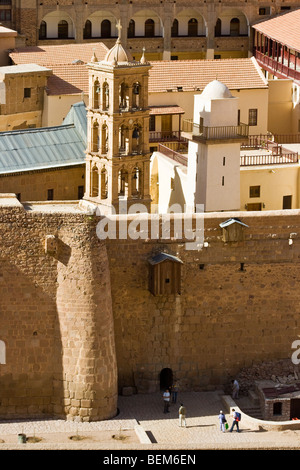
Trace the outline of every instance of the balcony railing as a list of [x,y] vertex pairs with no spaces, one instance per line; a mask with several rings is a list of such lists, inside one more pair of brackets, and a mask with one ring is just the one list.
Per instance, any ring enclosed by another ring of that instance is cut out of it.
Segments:
[[185,141],[187,140],[182,137],[181,136],[181,132],[179,131],[150,131],[149,134],[149,141],[152,142],[162,142],[181,141]]
[[282,155],[274,155],[270,154],[262,155],[242,155],[240,158],[240,166],[245,166],[268,165],[274,165],[283,164],[298,163],[298,154],[293,152]]
[[243,139],[248,137],[249,126],[245,124],[241,124],[236,126],[220,126],[212,127],[202,126],[193,122],[192,120],[183,120],[183,132],[191,134],[195,140],[215,140],[238,139]]
[[280,60],[271,57],[261,52],[262,51],[255,50],[255,57],[258,62],[263,68],[268,69],[268,71],[275,75],[277,75],[283,78],[288,77],[298,81],[300,80],[300,71],[295,68],[295,64],[291,61],[290,66],[287,65],[287,61],[285,59],[282,63],[281,57]]
[[187,162],[188,162],[187,156],[181,154],[161,144],[159,144],[158,147],[158,151],[168,157],[180,164],[184,166],[187,166]]

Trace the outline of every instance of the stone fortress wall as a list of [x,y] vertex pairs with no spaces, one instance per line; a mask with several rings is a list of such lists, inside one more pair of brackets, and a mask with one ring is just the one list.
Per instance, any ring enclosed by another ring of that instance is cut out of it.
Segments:
[[[54,416],[85,420],[107,419],[117,414],[117,396],[127,386],[140,393],[160,390],[161,370],[172,369],[173,379],[178,379],[182,390],[206,390],[218,388],[243,368],[259,362],[291,357],[293,342],[299,335],[299,301],[300,211],[292,211],[253,213],[221,213],[205,214],[205,245],[200,251],[186,250],[185,240],[99,240],[96,231],[99,217],[68,209],[68,204],[51,211],[44,207],[26,210],[15,198],[1,196],[0,203],[1,258],[0,273],[0,340],[5,346],[5,360],[2,352],[0,368],[0,418]],[[149,257],[163,251],[182,259],[180,295],[155,296],[149,290]],[[220,223],[232,216],[238,217],[249,226],[244,231],[244,241],[224,242]]]

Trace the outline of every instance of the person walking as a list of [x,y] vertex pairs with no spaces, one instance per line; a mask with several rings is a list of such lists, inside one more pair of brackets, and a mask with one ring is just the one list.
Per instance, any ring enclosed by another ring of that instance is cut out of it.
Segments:
[[236,380],[232,380],[232,398],[234,399],[238,399],[239,397],[239,384],[237,380],[235,379]]
[[163,395],[164,405],[164,413],[168,413],[169,412],[170,400],[170,393],[168,389],[167,388]]
[[237,430],[235,431],[240,432],[239,425],[239,423],[241,419],[241,415],[240,413],[235,411],[235,409],[232,409],[233,415],[233,422],[230,431],[231,433],[236,425]]
[[179,426],[182,427],[182,426],[186,427],[186,409],[182,402],[179,408]]
[[218,416],[220,424],[220,430],[223,432],[225,432],[225,424],[227,421],[225,415],[221,409],[219,416]]

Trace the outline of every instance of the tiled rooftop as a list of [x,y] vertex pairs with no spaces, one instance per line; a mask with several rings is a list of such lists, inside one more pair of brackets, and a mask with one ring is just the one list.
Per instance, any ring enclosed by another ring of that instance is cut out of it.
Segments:
[[[149,93],[172,91],[202,91],[210,81],[217,79],[225,84],[230,89],[242,89],[267,88],[267,83],[255,59],[251,58],[208,60],[157,61],[151,63],[152,67],[149,74]],[[35,63],[53,69],[53,75],[48,79],[48,95],[88,93],[88,70],[84,64],[89,63],[94,51],[99,61],[104,59],[108,48],[101,43],[91,43],[87,44],[76,44],[60,46],[50,46],[21,48],[9,54],[15,64]]]
[[296,9],[298,10],[288,12],[258,23],[253,25],[254,29],[262,33],[270,38],[300,52],[300,31],[299,27],[300,21],[300,9]]
[[152,62],[152,67],[149,74],[149,92],[163,92],[168,90],[179,91],[178,88],[182,88],[182,91],[202,91],[208,83],[216,79],[222,82],[230,89],[238,89],[267,88],[267,83],[255,59],[253,58],[243,58],[239,59],[200,60],[164,61],[156,62]]
[[103,60],[108,50],[108,48],[101,42],[95,42],[97,43],[70,44],[43,46],[30,46],[16,49],[10,53],[10,57],[15,64],[35,63],[44,66],[48,66],[62,64],[71,64],[77,61],[81,61],[84,63],[90,62],[94,52],[98,60]]

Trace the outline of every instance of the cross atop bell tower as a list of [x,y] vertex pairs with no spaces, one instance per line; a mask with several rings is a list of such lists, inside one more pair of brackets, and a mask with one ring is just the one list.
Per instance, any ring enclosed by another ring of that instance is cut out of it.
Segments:
[[148,98],[148,79],[150,64],[145,61],[144,53],[140,61],[134,61],[130,53],[123,48],[120,38],[121,30],[121,25],[119,21],[117,25],[119,36],[114,46],[108,52],[104,60],[99,63],[95,54],[88,65],[89,73],[89,101],[87,117],[88,121],[88,142],[86,152],[86,189],[84,199],[101,206],[103,213],[109,213],[113,206],[118,214],[120,200],[127,209],[134,203],[144,204],[146,211],[150,212],[150,180],[149,121]]

